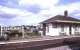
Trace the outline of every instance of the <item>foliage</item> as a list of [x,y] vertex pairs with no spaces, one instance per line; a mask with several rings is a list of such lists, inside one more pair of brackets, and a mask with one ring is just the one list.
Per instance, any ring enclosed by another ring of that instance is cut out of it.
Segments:
[[8,32],[4,32],[7,34],[11,37],[14,37],[17,33],[17,35],[22,36],[22,33],[17,30],[11,30]]
[[35,32],[31,32],[33,33],[27,33],[27,35],[32,36],[40,36],[40,34]]

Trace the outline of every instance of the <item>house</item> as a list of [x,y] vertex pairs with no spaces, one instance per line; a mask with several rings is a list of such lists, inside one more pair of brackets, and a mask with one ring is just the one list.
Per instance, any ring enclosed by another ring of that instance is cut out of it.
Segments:
[[4,32],[7,31],[13,30],[17,30],[21,32],[22,30],[22,26],[6,26],[2,27],[2,29]]
[[22,33],[23,38],[25,34],[26,35],[28,34],[26,33],[31,33],[35,31],[36,31],[36,26],[26,25],[22,25],[20,26],[4,26],[0,28],[2,28],[1,31],[2,33],[1,34],[2,34],[6,32],[10,33],[8,32],[13,31],[19,31],[17,32]]
[[56,36],[61,35],[72,35],[79,34],[80,32],[80,20],[78,19],[76,19],[72,17],[68,16],[68,11],[64,11],[64,15],[57,15],[51,18],[40,23],[42,27],[43,32],[43,36],[44,35]]

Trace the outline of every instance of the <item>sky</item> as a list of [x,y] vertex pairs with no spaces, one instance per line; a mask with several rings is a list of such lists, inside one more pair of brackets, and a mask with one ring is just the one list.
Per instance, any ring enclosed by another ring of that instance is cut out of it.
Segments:
[[0,0],[0,25],[4,25],[6,26],[10,25],[8,26],[13,25],[37,25],[38,23],[50,18],[55,16],[59,14],[64,15],[64,11],[67,10],[69,14],[69,16],[79,19],[80,19],[80,0]]

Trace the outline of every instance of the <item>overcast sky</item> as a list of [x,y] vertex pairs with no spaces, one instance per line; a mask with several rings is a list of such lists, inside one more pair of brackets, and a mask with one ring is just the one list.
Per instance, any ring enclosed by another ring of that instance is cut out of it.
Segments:
[[0,0],[0,24],[3,25],[35,25],[40,22],[47,19],[59,14],[63,15],[63,12],[66,10],[68,10],[69,14],[69,16],[80,19],[80,0]]

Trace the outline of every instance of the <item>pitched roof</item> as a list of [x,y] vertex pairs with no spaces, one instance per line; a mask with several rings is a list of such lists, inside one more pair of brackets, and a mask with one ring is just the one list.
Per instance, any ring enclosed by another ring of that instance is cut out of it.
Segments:
[[78,23],[76,22],[80,23],[80,20],[72,17],[60,15],[56,15],[58,16],[55,16],[49,19],[42,22],[40,23],[44,23],[57,22],[61,22],[59,21],[64,22],[66,21],[67,22],[73,23],[71,22],[76,23]]

